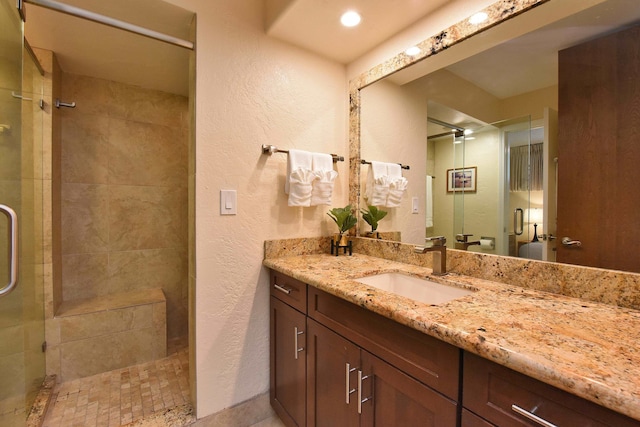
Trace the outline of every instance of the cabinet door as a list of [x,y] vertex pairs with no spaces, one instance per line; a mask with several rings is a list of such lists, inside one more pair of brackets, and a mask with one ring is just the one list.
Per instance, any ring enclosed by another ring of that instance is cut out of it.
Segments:
[[306,336],[306,316],[276,298],[271,297],[270,348],[271,353],[270,394],[271,404],[278,415],[287,426],[304,426],[306,413]]
[[457,423],[457,407],[456,403],[376,357],[365,351],[361,352],[363,379],[356,384],[358,395],[356,399],[361,398],[362,426],[374,426],[383,427],[394,426],[455,427]]
[[359,421],[356,399],[357,395],[356,384],[360,358],[360,352],[358,347],[329,329],[308,318],[308,346],[307,369],[308,374],[307,385],[308,394],[307,423],[308,427],[322,427],[359,426]]

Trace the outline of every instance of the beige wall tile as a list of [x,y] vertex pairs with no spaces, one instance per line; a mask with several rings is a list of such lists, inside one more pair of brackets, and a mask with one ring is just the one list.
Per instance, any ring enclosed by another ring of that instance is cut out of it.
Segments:
[[109,255],[105,252],[100,253],[89,253],[81,254],[63,255],[62,260],[62,279],[64,284],[63,293],[63,299],[67,301],[77,299],[90,298],[111,293],[108,284],[108,271]]
[[179,246],[183,243],[181,215],[182,190],[174,188],[162,187],[116,186],[109,186],[109,227],[110,247],[111,251],[117,251]]
[[182,249],[168,248],[164,249],[117,252],[111,252],[109,259],[108,286],[109,292],[115,292],[142,289],[162,288],[166,298],[167,322],[168,337],[173,337],[186,335],[188,322],[186,304],[184,300],[187,287],[187,269],[186,250]]
[[157,357],[162,357],[166,356],[167,349],[168,325],[168,317],[166,311],[166,305],[162,303],[157,303],[152,305],[153,311],[151,318],[152,318],[153,325],[152,326],[155,332],[156,341],[155,342],[154,351]]
[[13,354],[22,352],[24,347],[24,329],[23,325],[16,325],[0,329],[0,357],[4,357]]
[[173,127],[186,127],[186,113],[188,110],[188,102],[186,97],[147,89],[140,88],[115,82],[111,82],[109,86],[110,116],[133,121],[156,124]]
[[46,358],[46,364],[45,362],[46,370],[46,375],[55,375],[60,379],[61,368],[60,351],[60,347],[57,345],[49,345],[45,354]]
[[48,319],[45,324],[45,338],[47,342],[48,346],[57,346],[61,343],[60,334],[60,318],[54,318],[52,319]]
[[52,197],[52,180],[41,180],[42,188],[42,212],[43,216],[42,221],[42,239],[43,261],[45,263],[53,263],[53,220]]
[[187,148],[183,130],[180,128],[115,119],[109,119],[109,184],[115,184],[161,186],[175,186],[186,187],[187,177]]
[[[0,378],[2,378],[2,387],[0,387],[0,403],[16,396],[24,396],[24,380],[25,376],[24,367],[24,353],[20,352],[0,357]],[[16,407],[11,403],[12,409]]]
[[101,115],[108,115],[110,102],[108,89],[110,82],[106,80],[92,77],[64,73],[62,76],[61,87],[61,101],[66,102],[76,102],[76,107],[73,109],[62,109],[58,110],[62,116],[75,116],[88,114]]
[[181,257],[181,252],[172,248],[158,249],[120,252],[114,252],[110,254],[108,274],[109,286],[120,291],[140,289],[162,288],[165,294],[183,286],[186,276],[184,261]]
[[63,235],[62,236],[62,253],[67,254],[108,251],[109,230],[108,187],[104,185],[76,184],[62,184],[62,210],[61,214]]
[[61,381],[66,381],[141,363],[155,359],[154,348],[155,335],[153,328],[146,328],[74,341],[61,344]]
[[152,316],[153,312],[151,303],[138,306],[115,310],[111,310],[85,314],[77,316],[60,317],[60,334],[61,344],[84,339],[109,335],[125,331],[148,328],[152,327],[153,323]]
[[64,142],[62,146],[62,180],[66,183],[107,184],[108,180],[109,148],[108,144],[109,128],[109,119],[103,116],[78,114],[65,116],[62,120],[62,138]]

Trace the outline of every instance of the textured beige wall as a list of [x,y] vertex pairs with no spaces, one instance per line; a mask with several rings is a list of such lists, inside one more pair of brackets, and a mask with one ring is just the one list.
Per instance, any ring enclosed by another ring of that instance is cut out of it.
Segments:
[[[197,65],[195,183],[196,222],[195,303],[197,398],[197,415],[201,418],[266,392],[269,386],[268,347],[269,326],[268,275],[262,264],[264,240],[287,237],[329,235],[335,227],[326,213],[330,207],[290,208],[283,190],[287,156],[279,153],[269,157],[261,154],[261,144],[272,144],[284,149],[295,148],[347,155],[347,85],[343,66],[266,36],[263,27],[263,0],[228,1],[222,0],[170,0],[175,4],[197,13]],[[343,206],[347,204],[348,166],[345,162],[336,165],[338,176],[332,206]],[[235,189],[238,193],[238,214],[234,216],[219,216],[219,193],[220,189]]]
[[180,96],[142,89],[96,78],[63,74],[61,101],[77,103],[75,109],[60,109],[62,136],[61,152],[62,188],[61,214],[62,246],[62,295],[64,302],[141,289],[162,288],[167,298],[167,329],[169,337],[184,336],[187,332],[187,100]]
[[[424,98],[410,88],[398,86],[389,82],[379,82],[361,90],[362,107],[361,112],[361,158],[368,161],[372,160],[410,165],[410,170],[403,170],[403,175],[408,181],[407,190],[400,206],[395,208],[381,208],[389,213],[379,224],[378,231],[400,231],[403,243],[424,244],[425,230],[426,172],[427,128],[426,124],[427,104]],[[362,208],[367,206],[364,200],[364,192],[369,166],[363,165],[361,170]],[[412,197],[418,197],[419,214],[412,214]],[[361,220],[360,229],[369,232],[370,226]]]

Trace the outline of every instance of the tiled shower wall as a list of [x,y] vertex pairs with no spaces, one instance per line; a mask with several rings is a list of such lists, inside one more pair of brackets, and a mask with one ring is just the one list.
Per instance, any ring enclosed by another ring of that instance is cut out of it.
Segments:
[[186,97],[144,89],[98,78],[67,74],[62,75],[61,98],[62,102],[76,102],[76,108],[61,108],[61,210],[62,301],[69,301],[143,289],[161,288],[166,296],[167,312],[167,334],[170,338],[187,335],[188,297],[187,293],[188,195],[187,182],[188,152],[188,101]]

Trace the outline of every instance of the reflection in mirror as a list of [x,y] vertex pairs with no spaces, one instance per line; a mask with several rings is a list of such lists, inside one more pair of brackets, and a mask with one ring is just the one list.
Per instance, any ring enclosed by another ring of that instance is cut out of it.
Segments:
[[[640,11],[635,0],[598,0],[586,2],[571,2],[571,13],[552,13],[550,8],[569,6],[557,1],[551,1],[426,59],[361,89],[360,154],[363,159],[411,164],[411,169],[404,173],[410,183],[401,207],[392,209],[380,229],[400,232],[402,242],[423,245],[425,236],[446,235],[449,246],[473,251],[555,261],[557,250],[564,249],[556,238],[556,205],[558,187],[562,191],[562,182],[556,182],[558,171],[558,115],[559,103],[558,52],[638,24]],[[448,174],[468,171],[474,190],[451,190],[447,182]],[[455,132],[467,128],[473,132],[456,138]],[[367,173],[363,166],[360,185],[364,189]],[[465,58],[465,50],[477,53]],[[429,193],[427,177],[432,177]],[[454,63],[451,57],[464,58]],[[426,75],[416,69],[429,70]]]

